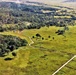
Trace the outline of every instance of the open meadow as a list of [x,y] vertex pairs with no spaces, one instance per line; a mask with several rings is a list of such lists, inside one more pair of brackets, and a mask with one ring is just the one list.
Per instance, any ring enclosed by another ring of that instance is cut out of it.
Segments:
[[[28,45],[23,47],[21,47],[17,50],[15,50],[13,51],[17,53],[17,56],[15,57],[11,55],[11,51],[6,57],[0,57],[0,75],[51,75],[61,66],[66,62],[72,57],[75,55],[76,55],[76,26],[68,26],[69,30],[66,30],[64,34],[65,35],[57,35],[55,32],[60,29],[64,29],[63,27],[59,27],[51,26],[51,27],[47,28],[49,27],[43,27],[39,29],[29,29],[31,30],[26,29],[20,32],[18,31],[9,31],[1,32],[0,34],[7,35],[11,35],[19,37],[23,39],[26,39],[28,41]],[[75,68],[76,62],[76,58],[68,64],[57,73],[56,75],[75,75],[76,73],[76,66]],[[12,60],[6,61],[3,59],[7,57],[11,57],[14,59]],[[39,36],[36,35],[39,34]],[[33,43],[30,42],[34,41],[33,42]]]

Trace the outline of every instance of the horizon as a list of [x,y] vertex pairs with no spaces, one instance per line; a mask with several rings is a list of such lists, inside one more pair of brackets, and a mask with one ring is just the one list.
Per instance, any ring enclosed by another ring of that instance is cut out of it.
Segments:
[[2,1],[5,2],[9,2],[22,3],[26,4],[26,1],[35,2],[40,2],[45,4],[52,5],[62,6],[71,7],[75,9],[76,9],[76,1],[74,2],[70,2],[70,0],[0,0],[1,3]]
[[44,2],[42,3],[47,2],[51,2],[60,3],[65,1],[67,0],[47,0],[49,1],[45,0],[0,0],[0,1],[13,2],[19,1],[20,2],[32,1],[37,2]]

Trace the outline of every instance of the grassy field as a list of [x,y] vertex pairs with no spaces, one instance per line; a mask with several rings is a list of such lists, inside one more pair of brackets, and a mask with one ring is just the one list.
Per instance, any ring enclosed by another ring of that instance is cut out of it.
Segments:
[[[16,31],[15,32],[11,31],[0,33],[0,34],[9,35],[17,36],[23,39],[26,39],[28,41],[28,46],[24,47],[21,47],[17,50],[14,51],[17,53],[17,56],[12,58],[14,58],[14,59],[10,61],[5,61],[4,58],[7,58],[5,57],[0,57],[0,75],[51,75],[61,66],[72,57],[76,54],[76,26],[69,26],[69,30],[65,32],[64,36],[62,35],[57,35],[55,32],[59,29],[63,29],[63,26],[62,28],[53,26],[51,27],[44,27],[40,29],[36,29],[24,30],[22,32]],[[76,73],[76,66],[75,68],[76,63],[76,59],[75,59],[68,64],[55,75],[75,75]],[[38,32],[41,36],[41,38],[36,38],[36,35]],[[29,45],[31,43],[31,39],[30,41],[29,36],[34,42],[35,43],[30,46]],[[9,53],[9,55],[7,57],[12,57],[11,53]],[[35,38],[32,38],[33,35]],[[44,38],[42,41],[42,37]],[[48,37],[49,35],[50,37],[50,38]]]
[[54,18],[71,18],[71,16],[54,16]]

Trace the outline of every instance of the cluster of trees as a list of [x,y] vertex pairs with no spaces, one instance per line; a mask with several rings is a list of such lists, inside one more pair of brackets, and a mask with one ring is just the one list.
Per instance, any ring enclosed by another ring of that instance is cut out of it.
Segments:
[[[33,40],[35,37],[36,41],[37,39],[41,39],[44,40],[45,38],[38,33],[34,36],[32,36]],[[51,38],[51,37],[52,36],[48,35],[47,39]],[[53,40],[55,38],[53,37],[52,37]]]
[[65,31],[69,30],[70,29],[66,26],[65,25],[62,31],[61,29],[56,31],[55,33],[59,35],[64,35]]
[[0,14],[0,24],[14,24],[18,23],[18,19],[10,16],[9,15],[7,16],[8,15],[3,13],[3,15]]
[[14,24],[10,25],[12,24],[4,25],[0,25],[0,32],[11,30],[15,31],[16,30],[22,31],[22,30],[27,28],[25,24],[23,23],[18,23],[20,24],[16,24],[12,25]]
[[59,35],[63,35],[65,31],[63,30],[59,30],[55,32]]
[[[5,56],[3,55],[7,54],[12,51],[16,49],[17,49],[22,46],[26,46],[27,45],[27,41],[23,39],[21,39],[18,37],[13,36],[9,35],[0,35],[0,56]],[[13,55],[15,55],[14,52]]]

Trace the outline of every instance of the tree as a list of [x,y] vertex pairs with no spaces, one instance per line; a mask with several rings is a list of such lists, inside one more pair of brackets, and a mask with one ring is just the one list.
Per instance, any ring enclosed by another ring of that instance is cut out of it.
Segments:
[[47,37],[50,38],[50,36]]
[[32,38],[35,38],[33,35]]
[[16,56],[18,55],[14,52],[12,52],[13,57],[14,56]]
[[36,36],[37,37],[41,37],[41,35],[37,33]]
[[54,40],[54,37],[51,38]]
[[65,31],[66,30],[58,30],[56,33],[59,35],[63,35]]
[[42,36],[42,40],[44,40],[44,38]]
[[7,61],[14,59],[12,58],[6,57],[8,58],[3,59]]

